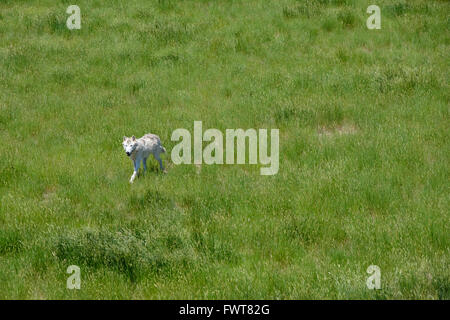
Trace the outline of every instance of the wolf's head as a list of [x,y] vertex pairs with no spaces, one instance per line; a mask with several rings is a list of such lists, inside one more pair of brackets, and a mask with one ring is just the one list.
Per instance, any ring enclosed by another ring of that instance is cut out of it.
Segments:
[[137,146],[137,141],[134,135],[130,138],[129,138],[125,136],[123,138],[123,142],[122,144],[127,156],[131,156],[132,152],[133,153]]

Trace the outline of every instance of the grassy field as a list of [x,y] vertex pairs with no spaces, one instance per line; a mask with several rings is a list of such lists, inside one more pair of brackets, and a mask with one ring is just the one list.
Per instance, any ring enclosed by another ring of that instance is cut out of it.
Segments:
[[[293,1],[234,0],[210,1],[114,0],[38,1],[0,0],[0,251],[0,299],[263,299],[450,299],[449,178],[449,83],[450,5],[449,1],[325,0]],[[194,120],[203,121],[203,128],[280,129],[280,169],[276,176],[260,176],[259,165],[175,165],[170,161],[171,133],[178,127],[192,131]],[[147,174],[129,185],[132,165],[121,147],[122,137],[150,133],[158,134],[168,152],[163,159],[169,173],[161,174],[153,158]],[[81,30],[66,29],[66,9],[71,3],[81,7]],[[367,7],[373,3],[381,7],[381,31],[366,28]],[[366,285],[368,265],[378,265],[381,270],[381,290],[369,290]],[[81,267],[81,290],[66,289],[68,265]]]

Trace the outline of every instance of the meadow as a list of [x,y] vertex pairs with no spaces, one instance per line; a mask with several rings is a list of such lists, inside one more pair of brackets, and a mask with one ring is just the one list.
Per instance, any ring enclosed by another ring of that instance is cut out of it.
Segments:
[[[102,1],[0,0],[0,299],[450,299],[449,178],[449,85],[450,1],[338,0],[215,0],[158,0]],[[170,158],[172,132],[179,127],[191,130],[196,119],[206,128],[280,129],[280,170],[275,176],[260,176],[259,165],[175,165]],[[129,185],[132,166],[121,145],[123,135],[139,137],[150,132],[159,135],[168,153],[162,158],[168,174],[159,173],[157,161],[151,159],[148,172]],[[66,8],[73,3],[81,8],[81,30],[68,30]],[[381,8],[381,30],[368,30],[366,8],[373,3]],[[66,289],[67,266],[78,265],[81,271],[81,290]],[[368,266],[377,264],[381,271],[381,290],[367,289]]]

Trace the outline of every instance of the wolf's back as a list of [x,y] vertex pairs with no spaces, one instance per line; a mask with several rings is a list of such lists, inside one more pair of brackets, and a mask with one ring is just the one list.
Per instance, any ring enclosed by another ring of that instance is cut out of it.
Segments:
[[145,141],[147,141],[151,144],[152,144],[161,150],[162,153],[166,153],[166,149],[162,146],[161,141],[158,135],[152,134],[150,133],[145,135],[141,138]]

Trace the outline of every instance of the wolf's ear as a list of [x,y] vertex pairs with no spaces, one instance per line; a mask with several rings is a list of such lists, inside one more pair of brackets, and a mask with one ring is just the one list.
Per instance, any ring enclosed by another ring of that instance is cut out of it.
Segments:
[[128,138],[126,136],[123,136],[123,141],[124,141]]
[[136,139],[134,135],[132,137],[132,141],[135,141]]

